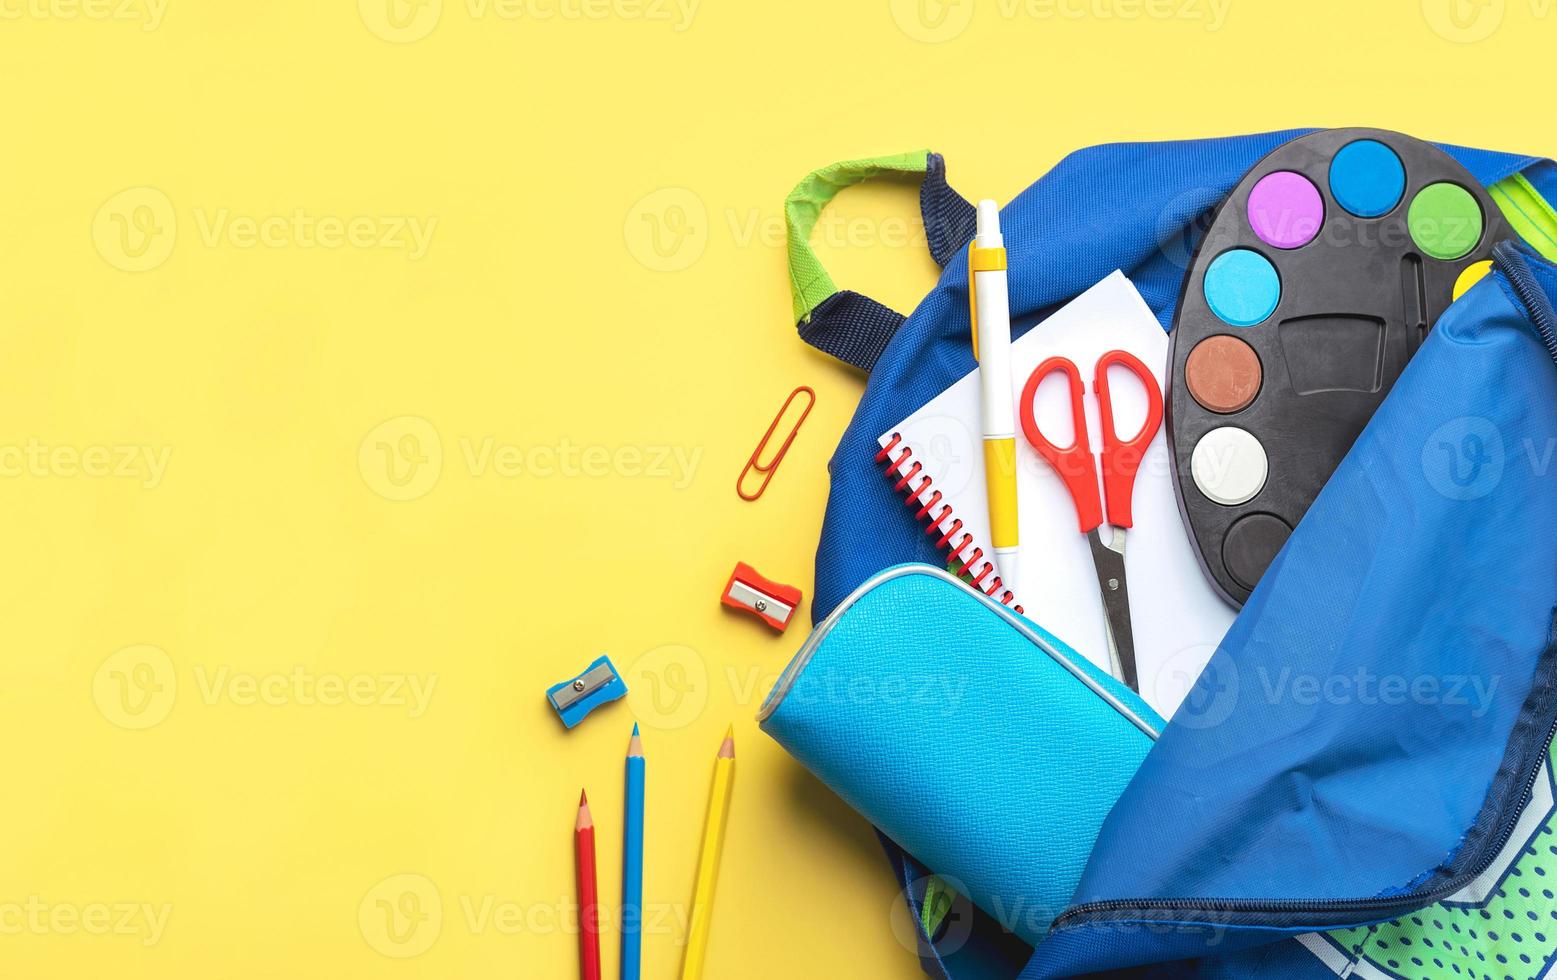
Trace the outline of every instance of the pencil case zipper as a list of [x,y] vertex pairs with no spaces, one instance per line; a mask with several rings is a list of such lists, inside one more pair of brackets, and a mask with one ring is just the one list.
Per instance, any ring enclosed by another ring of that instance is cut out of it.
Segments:
[[876,588],[889,581],[911,575],[921,575],[946,581],[994,613],[1024,637],[1027,641],[1086,687],[1097,697],[1152,740],[1160,736],[1160,730],[1116,695],[1064,652],[1035,631],[1025,618],[946,570],[923,564],[908,564],[893,567],[878,573],[860,585],[816,626],[784,672],[760,710],[757,719],[759,723],[766,721],[783,702],[832,630],[854,605]]

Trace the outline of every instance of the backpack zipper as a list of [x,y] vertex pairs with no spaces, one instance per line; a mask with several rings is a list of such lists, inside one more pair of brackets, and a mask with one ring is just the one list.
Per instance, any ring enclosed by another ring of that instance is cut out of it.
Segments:
[[1494,252],[1498,268],[1503,271],[1515,293],[1540,334],[1543,344],[1553,359],[1557,362],[1557,317],[1553,311],[1550,299],[1535,278],[1529,267],[1524,250],[1513,242],[1505,242],[1498,245]]

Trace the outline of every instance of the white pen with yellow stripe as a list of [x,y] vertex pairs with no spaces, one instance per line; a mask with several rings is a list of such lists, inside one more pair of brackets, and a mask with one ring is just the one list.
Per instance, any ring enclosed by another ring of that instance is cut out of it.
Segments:
[[1019,544],[1016,471],[1015,420],[1010,353],[1011,336],[1006,250],[1000,225],[998,204],[992,200],[981,200],[977,207],[976,235],[969,252],[970,278],[969,286],[974,355],[979,365],[981,418],[994,570],[1002,581],[1002,589],[1016,593]]

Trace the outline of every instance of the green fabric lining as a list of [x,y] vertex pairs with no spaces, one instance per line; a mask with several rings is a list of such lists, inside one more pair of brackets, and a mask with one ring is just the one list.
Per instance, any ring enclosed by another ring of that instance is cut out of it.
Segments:
[[[1383,974],[1403,980],[1464,980],[1468,977],[1534,976],[1557,957],[1557,914],[1553,889],[1557,887],[1557,813],[1549,809],[1538,825],[1506,846],[1485,900],[1469,902],[1464,894],[1393,921],[1327,933],[1327,940],[1350,957],[1343,975],[1356,976],[1358,964],[1368,964],[1371,976]],[[1552,748],[1548,748],[1548,766],[1553,764]]]
[[933,940],[957,899],[957,893],[937,876],[931,876],[926,883],[925,894],[921,909],[921,922],[925,935]]
[[1522,238],[1549,260],[1557,261],[1557,212],[1522,174],[1517,174],[1494,185],[1489,191],[1507,219]]
[[921,175],[928,171],[929,150],[836,163],[813,172],[799,183],[785,200],[788,257],[795,321],[806,322],[817,306],[837,292],[837,287],[810,246],[810,235],[827,204],[844,188],[890,173]]

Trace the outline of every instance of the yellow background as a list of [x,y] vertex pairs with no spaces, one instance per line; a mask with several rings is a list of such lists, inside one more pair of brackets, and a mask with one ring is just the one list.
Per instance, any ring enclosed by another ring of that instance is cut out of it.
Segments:
[[[0,30],[6,145],[0,201],[0,513],[5,514],[0,721],[8,775],[0,832],[0,974],[13,977],[568,977],[576,972],[570,830],[579,788],[589,787],[601,827],[602,895],[617,896],[622,754],[633,717],[642,720],[650,758],[647,978],[673,977],[713,756],[726,722],[735,721],[740,765],[709,960],[710,977],[917,976],[916,962],[893,930],[894,896],[869,829],[755,729],[757,703],[806,632],[804,620],[781,639],[716,604],[736,560],[806,588],[828,484],[824,464],[862,389],[861,378],[801,345],[790,321],[779,203],[800,175],[835,159],[930,147],[947,155],[952,184],[969,196],[1011,197],[1071,149],[1101,141],[1217,135],[1298,125],[1378,125],[1467,144],[1549,154],[1557,150],[1539,107],[1557,23],[1551,0],[1200,0],[870,0],[864,2],[705,0],[692,11],[652,0],[425,0],[284,0],[255,4],[186,0],[4,0]],[[933,281],[909,185],[848,192],[816,235],[838,281],[907,309]],[[764,500],[740,503],[731,484],[761,430],[793,385],[814,385],[820,402]],[[565,735],[541,694],[606,651],[631,677],[635,694]],[[605,940],[606,977],[617,973],[614,932]]]

